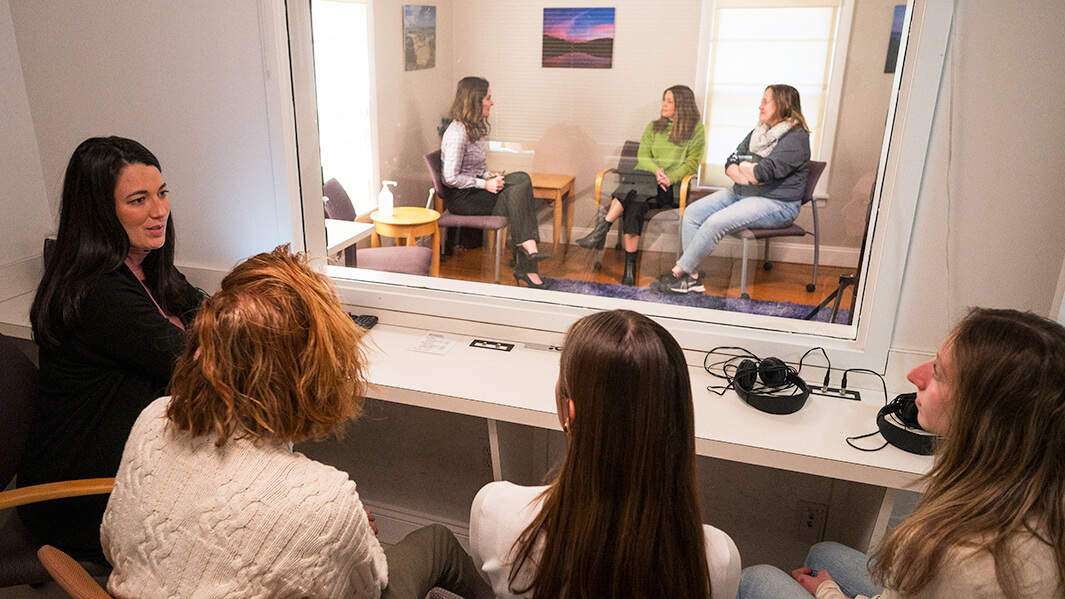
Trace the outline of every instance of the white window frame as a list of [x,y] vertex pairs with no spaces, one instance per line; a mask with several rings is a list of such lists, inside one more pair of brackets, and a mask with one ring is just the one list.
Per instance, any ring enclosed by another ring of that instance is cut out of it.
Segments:
[[700,30],[700,41],[696,81],[697,88],[701,94],[705,126],[709,133],[709,126],[705,122],[708,117],[707,103],[710,86],[710,66],[713,47],[714,17],[719,6],[726,7],[776,7],[783,6],[838,7],[835,41],[826,91],[826,100],[820,128],[819,148],[812,148],[815,159],[828,163],[813,194],[819,199],[827,199],[827,187],[833,165],[832,154],[834,147],[843,81],[843,76],[854,13],[854,0],[704,0]]
[[[878,210],[866,251],[869,272],[857,289],[862,316],[854,326],[752,317],[746,314],[716,311],[695,313],[674,306],[641,303],[528,289],[336,267],[326,267],[344,304],[392,317],[402,325],[460,332],[502,326],[517,340],[557,339],[576,319],[601,309],[623,307],[641,310],[667,327],[685,349],[701,352],[714,345],[741,345],[760,355],[775,355],[794,362],[811,347],[821,346],[833,356],[833,367],[885,370],[901,292],[902,283],[953,14],[953,0],[912,0],[907,9],[907,21],[918,34],[910,41],[908,27],[903,36],[905,67],[897,72],[891,100],[890,145],[883,146],[876,188],[888,204]],[[301,106],[313,105],[313,79],[307,76],[310,53],[309,19],[302,17],[300,7],[308,0],[260,0],[289,18],[273,19],[274,48],[279,62],[291,71],[291,88],[282,88],[281,105],[290,100],[277,121],[285,138],[285,172],[299,177],[299,193],[291,196],[296,243],[325,263],[326,249],[323,214],[320,206],[321,172],[316,160],[317,136],[305,133],[313,118]]]

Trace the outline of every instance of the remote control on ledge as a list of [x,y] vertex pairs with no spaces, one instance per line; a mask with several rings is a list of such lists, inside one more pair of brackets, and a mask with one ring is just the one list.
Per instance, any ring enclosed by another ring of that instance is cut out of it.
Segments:
[[360,316],[350,315],[355,323],[355,324],[366,330],[372,329],[378,323],[378,317],[373,315],[358,315]]

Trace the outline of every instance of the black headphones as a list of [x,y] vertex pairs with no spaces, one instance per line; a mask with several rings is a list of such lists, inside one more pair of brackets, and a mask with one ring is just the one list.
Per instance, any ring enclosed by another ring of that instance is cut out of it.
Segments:
[[917,418],[918,411],[915,402],[917,393],[905,393],[897,396],[889,403],[879,410],[876,421],[881,434],[887,442],[905,451],[920,455],[932,455],[935,435],[924,430],[920,425]]
[[738,396],[752,407],[768,413],[781,415],[794,413],[803,407],[810,394],[810,389],[806,382],[800,377],[795,369],[786,365],[780,358],[768,357],[757,362],[751,359],[743,359],[739,364],[731,380]]

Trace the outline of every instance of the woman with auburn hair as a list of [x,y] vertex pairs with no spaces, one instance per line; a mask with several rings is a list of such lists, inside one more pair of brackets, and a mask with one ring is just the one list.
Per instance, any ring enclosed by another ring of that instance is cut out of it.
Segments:
[[972,598],[1048,599],[1065,597],[1065,328],[1047,318],[1011,310],[975,309],[958,325],[939,349],[936,359],[912,370],[907,378],[917,387],[918,420],[923,428],[940,436],[934,465],[927,475],[928,487],[913,514],[890,532],[871,557],[837,543],[822,543],[812,547],[805,566],[787,574],[768,565],[745,569],[740,592],[741,599],[815,597],[823,599],[880,595],[885,598]]
[[638,246],[647,209],[679,207],[679,184],[685,176],[697,173],[705,151],[706,135],[693,91],[685,85],[675,85],[662,94],[661,116],[647,125],[641,138],[638,153],[637,172],[624,178],[614,192],[605,216],[599,215],[591,233],[575,242],[582,247],[597,250],[604,247],[607,234],[613,223],[624,215],[623,226],[626,261],[621,283],[625,285],[635,285]]
[[473,564],[449,530],[437,524],[417,530],[385,552],[379,544],[374,523],[347,474],[293,451],[293,443],[342,434],[345,423],[361,414],[366,364],[362,333],[339,304],[329,280],[284,246],[246,260],[223,279],[221,290],[207,301],[193,324],[188,347],[178,362],[171,385],[172,396],[157,399],[143,411],[132,428],[103,521],[100,538],[113,569],[107,588],[117,597],[227,596],[358,597],[399,597],[421,599],[436,585],[470,597],[478,577]]
[[[157,157],[139,142],[121,137],[94,137],[82,141],[71,155],[64,175],[57,236],[51,253],[46,245],[46,265],[30,311],[34,339],[39,349],[41,389],[17,478],[20,487],[66,480],[115,476],[128,433],[139,413],[164,390],[186,339],[186,328],[204,296],[174,266],[176,239],[168,189]],[[19,516],[38,541],[56,546],[76,558],[103,562],[99,533],[106,495],[55,500],[18,507]]]
[[780,228],[791,224],[799,214],[806,184],[811,154],[808,127],[802,114],[799,92],[790,85],[776,84],[766,87],[760,103],[758,124],[725,161],[726,174],[734,183],[733,188],[720,190],[691,204],[686,208],[681,225],[683,254],[672,269],[650,284],[650,290],[660,293],[703,293],[705,289],[701,282],[698,267],[714,250],[717,244],[725,235],[748,228]]
[[736,546],[727,534],[702,522],[696,486],[694,412],[688,371],[681,348],[664,328],[637,312],[619,310],[595,313],[576,322],[566,334],[555,393],[559,421],[570,442],[558,477],[547,487],[523,487],[507,482],[488,483],[476,496],[471,513],[470,541],[474,560],[498,597],[577,598],[593,597],[688,598],[734,598],[741,566]]
[[487,135],[490,129],[488,119],[493,102],[488,81],[480,77],[466,77],[459,81],[455,97],[450,110],[451,122],[442,136],[441,149],[444,183],[457,189],[455,195],[446,206],[453,214],[470,215],[501,215],[507,217],[510,238],[515,242],[513,251],[515,261],[514,276],[517,285],[522,281],[531,288],[544,289],[551,287],[551,281],[542,279],[538,273],[538,263],[549,256],[538,252],[539,232],[531,179],[525,172],[497,173],[489,171],[487,165]]

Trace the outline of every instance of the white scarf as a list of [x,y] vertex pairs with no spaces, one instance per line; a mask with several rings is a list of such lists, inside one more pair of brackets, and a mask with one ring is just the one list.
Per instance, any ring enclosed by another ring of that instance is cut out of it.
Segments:
[[782,121],[771,128],[767,125],[760,122],[752,132],[749,147],[752,154],[756,154],[762,157],[768,156],[772,151],[781,137],[793,127],[794,123],[787,121]]

